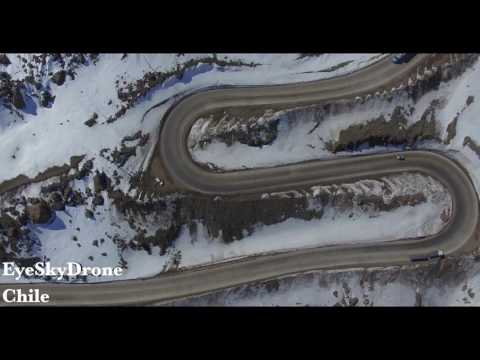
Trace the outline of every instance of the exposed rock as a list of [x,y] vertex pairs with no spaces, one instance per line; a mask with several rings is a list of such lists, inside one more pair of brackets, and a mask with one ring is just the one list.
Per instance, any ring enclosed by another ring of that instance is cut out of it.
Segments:
[[126,136],[121,140],[120,148],[116,147],[113,151],[107,148],[101,149],[100,156],[101,156],[119,167],[124,166],[126,162],[130,159],[130,157],[137,155],[136,148],[145,146],[148,142],[150,137],[148,133],[143,135],[141,131],[139,131],[132,135]]
[[96,206],[103,206],[104,204],[104,199],[102,195],[98,194],[94,196],[94,198],[92,203]]
[[280,121],[281,112],[276,113],[269,110],[246,109],[242,112],[237,109],[224,109],[212,113],[209,117],[200,119],[196,126],[204,129],[198,139],[190,139],[190,147],[196,146],[202,148],[213,141],[219,141],[224,142],[227,146],[231,146],[235,142],[255,147],[260,147],[271,144],[277,138],[278,132],[278,125]]
[[26,105],[24,100],[23,97],[21,90],[19,86],[15,87],[13,94],[12,102],[16,109],[21,109],[25,108]]
[[50,203],[53,210],[58,211],[64,211],[65,209],[65,204],[62,196],[59,192],[55,192],[50,195]]
[[306,210],[309,202],[304,198],[274,198],[262,201],[255,200],[241,201],[214,201],[213,198],[196,198],[191,197],[179,199],[175,208],[178,210],[176,214],[177,224],[190,223],[196,220],[201,220],[207,228],[209,233],[213,237],[222,237],[226,243],[241,239],[245,236],[245,233],[252,234],[254,226],[260,221],[266,225],[271,225],[291,217],[307,219],[312,219],[316,213]]
[[136,101],[146,95],[157,86],[174,77],[178,79],[182,79],[186,71],[200,64],[207,66],[214,66],[215,65],[220,67],[235,66],[247,66],[254,67],[260,64],[250,63],[244,63],[243,61],[235,60],[226,61],[226,60],[219,59],[214,55],[196,59],[192,59],[167,71],[159,72],[154,71],[145,73],[141,79],[138,79],[130,83],[124,83],[125,86],[117,89],[117,95],[120,100],[125,103],[118,112],[107,120],[108,123],[114,122],[136,103]]
[[41,93],[39,101],[41,106],[44,107],[48,107],[54,101],[55,97],[50,94],[51,93],[45,90]]
[[355,297],[351,299],[349,305],[353,307],[357,305],[359,301],[360,300],[356,297]]
[[21,232],[21,224],[8,214],[2,214],[0,217],[0,234],[1,232],[5,233],[8,237],[14,238],[18,238],[20,236]]
[[[113,201],[114,206],[123,214],[141,216],[148,214],[160,214],[168,208],[170,222],[164,222],[165,227],[161,229],[153,236],[139,234],[130,243],[126,241],[125,246],[151,251],[150,246],[159,246],[163,253],[174,242],[180,230],[184,226],[190,231],[192,238],[196,236],[198,223],[202,224],[210,237],[222,239],[226,243],[241,239],[253,233],[258,225],[273,225],[290,218],[306,220],[319,219],[323,217],[325,209],[333,207],[340,213],[351,214],[353,209],[372,214],[382,211],[389,211],[402,206],[413,206],[423,203],[427,200],[426,195],[420,191],[412,194],[398,194],[386,197],[373,194],[356,192],[349,188],[343,188],[339,186],[330,186],[306,190],[308,193],[295,191],[276,194],[260,198],[245,198],[239,199],[227,197],[188,196],[176,198],[168,206],[165,201],[156,201],[138,202],[118,190],[109,192],[109,196]],[[384,182],[382,186],[386,195],[392,190],[388,182]]]
[[464,138],[463,145],[464,146],[468,146],[471,150],[475,152],[480,159],[480,147],[471,137],[467,136]]
[[90,174],[92,169],[93,169],[93,162],[90,158],[90,160],[88,160],[82,165],[81,169],[77,172],[75,176],[78,180],[82,179],[86,176]]
[[128,135],[124,137],[121,141],[123,142],[121,143],[133,141],[140,139],[142,137],[142,133],[139,129],[139,131],[132,135]]
[[83,164],[82,169],[86,170],[87,171],[91,171],[93,168],[93,162],[90,158],[90,160],[88,160]]
[[103,172],[97,172],[93,179],[94,185],[94,189],[97,194],[102,191],[107,189],[109,185],[109,179],[105,173]]
[[343,151],[354,151],[366,143],[371,147],[378,145],[382,146],[391,145],[399,145],[406,144],[412,146],[418,141],[438,139],[438,131],[436,127],[435,116],[435,104],[432,104],[424,113],[420,120],[409,126],[405,111],[402,107],[396,107],[392,114],[391,118],[388,122],[383,115],[364,124],[353,125],[346,129],[341,130],[337,142],[326,142],[326,148],[330,151],[334,152]]
[[279,290],[280,282],[278,279],[271,279],[273,280],[269,280],[263,283],[264,284],[267,291],[270,292],[278,291]]
[[450,122],[447,127],[447,136],[445,140],[445,144],[449,145],[451,141],[456,135],[456,129],[458,118],[458,116],[456,116],[453,121]]
[[85,209],[85,216],[90,219],[94,219],[94,215],[93,211],[92,211],[89,209]]
[[70,192],[69,192],[67,197],[65,197],[66,201],[66,205],[74,207],[84,204],[84,199],[80,191],[73,191],[70,187]]
[[41,200],[34,204],[28,205],[26,211],[27,211],[27,215],[31,222],[35,224],[43,224],[49,222],[52,216],[52,211],[49,205],[45,201]]
[[298,60],[309,57],[317,57],[324,54],[325,53],[300,53],[298,57],[297,56],[297,60]]
[[97,113],[93,113],[93,116],[92,114],[91,118],[84,122],[85,125],[89,127],[91,127],[97,124],[98,115]]
[[474,101],[474,96],[468,96],[467,101],[466,99],[466,104],[467,106],[471,105]]
[[8,72],[0,72],[0,80],[5,81],[9,81],[11,78],[10,74],[6,73]]
[[9,59],[6,54],[0,54],[0,65],[2,65],[7,66],[11,64],[10,60]]
[[120,167],[123,167],[130,157],[135,156],[136,154],[136,146],[124,146],[122,143],[122,148],[121,146],[120,150],[115,149],[112,153],[113,163]]
[[143,232],[138,233],[133,240],[129,244],[130,247],[137,250],[141,249],[146,251],[151,255],[151,247],[156,246],[160,247],[160,255],[165,255],[166,251],[173,243],[178,236],[180,232],[181,227],[176,224],[172,224],[166,229],[158,229],[154,236],[146,237]]
[[71,195],[73,192],[73,190],[70,185],[65,184],[65,186],[63,188],[63,197],[66,199],[68,199]]
[[66,72],[65,70],[61,70],[57,72],[51,77],[51,81],[55,83],[55,84],[59,86],[63,85],[66,79]]

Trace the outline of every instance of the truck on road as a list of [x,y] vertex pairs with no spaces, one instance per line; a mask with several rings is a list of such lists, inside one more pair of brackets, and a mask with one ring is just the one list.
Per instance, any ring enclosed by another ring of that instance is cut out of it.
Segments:
[[395,64],[402,64],[407,63],[417,54],[413,53],[396,53],[398,54],[394,54],[392,61]]
[[436,259],[441,259],[445,258],[445,254],[443,250],[437,250],[436,252],[422,256],[411,257],[411,261],[413,262],[428,261]]

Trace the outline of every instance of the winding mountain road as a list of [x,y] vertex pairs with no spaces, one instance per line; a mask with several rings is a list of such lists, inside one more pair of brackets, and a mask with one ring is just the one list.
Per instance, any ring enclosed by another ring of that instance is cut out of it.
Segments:
[[409,263],[412,256],[421,256],[442,248],[446,254],[454,254],[469,248],[475,243],[479,211],[477,193],[466,171],[456,162],[439,153],[427,151],[410,151],[406,153],[406,160],[400,161],[391,153],[321,161],[312,161],[277,167],[218,173],[209,172],[195,163],[192,159],[187,146],[187,138],[191,127],[199,116],[212,110],[227,107],[280,104],[285,105],[309,104],[367,94],[402,78],[424,60],[428,55],[417,55],[410,63],[401,65],[393,65],[390,56],[354,73],[333,79],[286,85],[239,87],[211,90],[196,93],[183,99],[169,110],[163,120],[157,151],[164,165],[168,179],[180,188],[197,193],[225,195],[250,194],[284,190],[313,185],[351,182],[363,179],[408,172],[416,172],[431,176],[441,182],[452,195],[452,217],[439,234],[419,239],[406,239],[382,243],[328,246],[246,258],[235,261],[216,264],[179,272],[166,273],[153,278],[92,284],[24,284],[20,285],[0,284],[0,291],[10,288],[38,288],[49,293],[51,298],[50,305],[122,305],[162,303],[169,300],[226,288],[254,281],[276,278],[286,275],[321,269],[386,266]]

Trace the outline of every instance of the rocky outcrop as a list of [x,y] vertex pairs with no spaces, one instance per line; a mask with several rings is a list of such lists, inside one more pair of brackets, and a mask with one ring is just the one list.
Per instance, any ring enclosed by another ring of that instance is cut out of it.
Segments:
[[144,232],[141,232],[135,236],[130,243],[129,246],[134,249],[139,250],[141,249],[147,251],[150,255],[152,246],[156,246],[160,248],[160,255],[164,256],[167,250],[173,243],[178,236],[180,231],[180,227],[175,225],[176,224],[172,224],[165,229],[161,228],[156,231],[155,235],[146,237]]
[[[441,83],[448,81],[461,75],[478,60],[478,54],[453,54],[448,61],[448,55],[431,56],[423,66],[413,70],[409,77],[397,80],[395,84],[389,84],[387,88],[351,99],[342,99],[335,102],[304,107],[285,109],[278,108],[259,111],[258,108],[243,107],[239,109],[224,109],[211,113],[206,114],[194,124],[189,139],[189,149],[202,148],[216,140],[224,143],[228,146],[236,142],[253,146],[261,146],[270,144],[276,139],[278,122],[270,116],[275,113],[282,117],[281,122],[289,122],[289,118],[298,118],[305,117],[314,118],[317,127],[327,114],[331,116],[354,112],[357,104],[365,104],[383,99],[389,102],[396,97],[410,98],[415,103],[427,92],[438,89]],[[353,126],[341,132],[340,137],[337,142],[327,144],[327,149],[334,152],[345,150],[354,150],[363,145],[397,145],[404,144],[413,145],[416,141],[429,140],[439,140],[439,134],[434,121],[436,107],[432,104],[419,121],[409,127],[407,121],[406,110],[398,108],[393,112],[391,121],[381,116],[363,125]],[[473,102],[473,97],[468,97],[467,106]]]
[[119,167],[123,167],[129,159],[131,157],[136,156],[136,146],[124,146],[123,143],[120,149],[116,149],[112,152],[111,157],[112,155],[112,162],[118,166]]
[[107,190],[110,184],[110,180],[107,175],[103,172],[98,172],[98,170],[93,178],[94,190],[96,194],[100,193],[102,191]]
[[121,141],[120,148],[116,147],[113,151],[107,148],[100,151],[100,155],[106,159],[119,167],[123,167],[131,157],[137,156],[137,148],[145,146],[148,142],[150,138],[149,134],[144,134],[140,131],[130,136],[125,136]]
[[92,203],[93,205],[98,206],[103,206],[104,204],[104,199],[102,195],[98,194],[96,195],[95,195],[93,200]]
[[95,217],[94,213],[93,211],[89,209],[85,209],[85,217],[90,219],[94,219]]
[[[78,54],[53,54],[43,53],[41,54],[27,54],[29,55],[16,54],[15,56],[19,61],[15,63],[19,68],[14,80],[6,71],[0,72],[0,97],[2,97],[3,103],[7,108],[11,110],[15,108],[19,110],[24,109],[24,103],[25,97],[38,98],[40,106],[45,107],[49,107],[53,102],[55,97],[49,92],[49,86],[44,86],[44,79],[50,77],[52,83],[59,85],[63,85],[66,80],[67,75],[74,80],[76,68],[88,65],[88,58],[95,65],[98,55]],[[0,54],[0,67],[8,66],[11,62],[13,55]],[[62,68],[53,75],[50,71],[52,65],[57,68]],[[18,89],[22,90],[24,99],[19,94]],[[23,78],[20,77],[21,73],[25,74]]]
[[43,107],[47,107],[51,105],[55,99],[55,96],[52,96],[49,91],[45,90],[41,92],[39,100],[41,106]]
[[[469,256],[461,257],[450,257],[436,261],[384,268],[338,271],[330,271],[326,270],[285,277],[276,280],[273,287],[270,280],[248,284],[189,299],[176,301],[171,305],[178,306],[221,306],[225,304],[241,305],[247,303],[252,304],[263,304],[262,299],[257,302],[259,294],[267,294],[264,299],[270,303],[284,306],[305,304],[296,302],[296,297],[287,298],[289,294],[297,293],[303,289],[314,290],[313,294],[332,294],[322,300],[317,296],[305,296],[302,300],[311,306],[391,306],[443,306],[467,304],[475,304],[475,297],[478,296],[471,277],[478,273],[478,267],[477,260]],[[386,297],[385,292],[393,293],[397,285],[402,295],[402,300],[395,295]],[[438,295],[448,294],[448,297]]]
[[236,142],[250,146],[259,147],[271,144],[277,138],[278,132],[278,126],[282,112],[274,112],[270,110],[259,110],[249,109],[244,112],[238,109],[225,109],[216,112],[206,118],[202,118],[197,121],[192,129],[189,139],[189,147],[193,149],[194,147],[202,148],[214,141],[222,142],[230,146]]
[[480,159],[480,146],[476,143],[477,142],[470,137],[468,136],[466,137],[465,137],[463,142],[463,146],[468,146],[472,151],[476,153],[476,154]]
[[447,136],[444,142],[447,146],[456,135],[456,129],[458,120],[458,116],[454,116],[456,117],[448,124],[446,131],[447,131]]
[[107,119],[107,123],[111,123],[115,121],[124,114],[129,109],[135,105],[138,100],[146,95],[160,85],[170,79],[182,79],[186,71],[200,65],[225,67],[242,66],[254,67],[260,64],[252,63],[247,63],[237,60],[222,60],[213,55],[187,61],[181,65],[180,64],[166,71],[153,71],[145,73],[143,77],[132,82],[127,83],[122,75],[116,83],[117,91],[117,95],[120,101],[124,103],[116,113]]
[[86,126],[91,127],[97,124],[98,115],[97,113],[93,113],[93,115],[86,121],[84,123]]
[[405,145],[413,146],[416,142],[424,140],[439,140],[439,132],[436,126],[435,115],[435,102],[424,112],[420,120],[409,126],[406,114],[406,110],[399,106],[395,108],[388,122],[383,115],[364,124],[354,125],[340,131],[338,138],[335,142],[327,142],[326,147],[330,152],[349,151],[354,151],[365,144],[371,147],[379,145],[381,146],[394,145]]
[[7,55],[5,54],[0,54],[0,65],[2,65],[7,66],[11,64],[11,63]]
[[216,238],[220,237],[227,243],[236,240],[242,239],[246,233],[250,234],[254,231],[254,226],[260,222],[266,225],[274,224],[291,217],[309,220],[315,217],[320,218],[323,213],[312,210],[308,210],[308,200],[305,198],[275,198],[261,201],[257,199],[240,201],[230,200],[224,200],[218,201],[214,198],[192,197],[185,197],[177,200],[176,207],[177,210],[175,216],[177,224],[186,224],[190,226],[196,221],[201,221],[206,227],[210,236]]
[[0,217],[0,233],[4,233],[7,237],[16,239],[20,236],[21,232],[21,224],[11,216],[7,214],[3,213]]
[[161,200],[138,203],[118,190],[112,194],[115,206],[125,215],[134,216],[143,216],[147,214],[172,214],[169,220],[162,222],[166,226],[150,237],[141,235],[125,246],[147,249],[149,245],[165,248],[172,245],[183,226],[188,229],[194,239],[197,231],[197,224],[201,223],[210,237],[221,239],[227,243],[238,240],[254,232],[258,225],[274,225],[290,218],[306,220],[322,218],[327,210],[346,216],[361,213],[373,216],[384,211],[389,211],[404,206],[413,206],[426,202],[428,197],[421,190],[433,180],[416,180],[412,177],[401,181],[418,181],[418,191],[401,192],[397,189],[400,185],[391,180],[365,181],[358,185],[346,186],[338,185],[315,187],[298,191],[262,195],[260,199],[256,197],[213,197],[194,195],[176,197],[169,206]]
[[12,103],[15,107],[16,108],[20,110],[24,108],[25,108],[26,105],[24,100],[22,92],[19,86],[16,86],[13,93]]
[[474,96],[468,96],[467,100],[466,101],[466,106],[470,106],[474,101]]
[[62,194],[58,192],[53,192],[55,193],[50,194],[49,198],[49,202],[51,206],[52,209],[56,211],[61,211],[65,210],[65,203]]
[[52,216],[52,211],[49,205],[43,200],[40,200],[27,206],[26,212],[29,219],[33,224],[41,224],[48,223]]
[[57,72],[51,77],[51,81],[57,85],[59,86],[63,85],[66,79],[66,74],[67,74],[65,70],[61,70]]

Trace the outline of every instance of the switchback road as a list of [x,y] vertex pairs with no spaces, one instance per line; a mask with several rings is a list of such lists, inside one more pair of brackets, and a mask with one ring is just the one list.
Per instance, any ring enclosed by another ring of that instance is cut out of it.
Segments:
[[0,285],[0,291],[10,288],[38,288],[49,293],[52,305],[122,305],[159,303],[178,298],[194,295],[256,281],[276,278],[287,275],[320,269],[332,269],[383,266],[409,263],[412,256],[421,256],[442,249],[447,255],[457,253],[471,246],[475,239],[479,211],[477,193],[466,171],[456,162],[439,153],[424,151],[410,151],[406,153],[406,160],[398,161],[393,154],[379,154],[322,161],[312,161],[276,167],[219,173],[213,173],[197,165],[192,159],[187,146],[187,138],[191,127],[201,114],[220,108],[259,105],[296,105],[322,102],[368,94],[402,78],[424,60],[427,55],[418,55],[409,64],[393,65],[389,57],[354,73],[333,79],[294,84],[269,86],[236,87],[199,92],[184,99],[175,105],[164,117],[158,147],[159,155],[167,173],[168,179],[180,188],[196,193],[226,195],[253,194],[291,189],[312,185],[353,182],[358,180],[407,172],[416,172],[431,176],[441,182],[452,195],[452,217],[440,233],[420,239],[406,239],[381,243],[338,245],[244,258],[236,261],[215,264],[184,271],[162,274],[154,278],[91,284],[46,284]]

